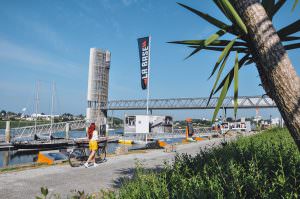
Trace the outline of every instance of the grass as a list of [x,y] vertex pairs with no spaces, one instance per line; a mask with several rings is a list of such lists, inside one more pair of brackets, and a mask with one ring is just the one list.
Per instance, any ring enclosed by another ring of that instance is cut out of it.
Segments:
[[[35,125],[35,121],[25,121],[19,120],[21,121],[10,121],[10,126],[11,128],[15,128],[27,126],[33,126]],[[0,129],[5,129],[6,127],[6,121],[0,121]],[[37,125],[45,124],[49,124],[51,122],[47,121],[37,121]]]
[[118,191],[112,191],[102,192],[104,198],[191,198],[298,198],[300,193],[300,153],[286,129],[272,129],[251,137],[240,138],[237,142],[229,143],[223,147],[216,148],[209,151],[202,151],[194,157],[187,155],[177,155],[172,165],[165,165],[164,169],[157,171],[149,170],[145,169],[141,166],[137,166],[133,179],[129,180],[124,180],[122,185]]
[[0,169],[0,176],[3,173],[11,172],[20,171],[31,169],[33,169],[43,167],[48,167],[49,165],[41,163],[35,163],[33,164],[14,165],[12,166],[1,168]]

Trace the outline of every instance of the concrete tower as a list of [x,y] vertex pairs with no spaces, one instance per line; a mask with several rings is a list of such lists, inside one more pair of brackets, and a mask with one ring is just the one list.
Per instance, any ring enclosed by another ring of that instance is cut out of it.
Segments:
[[109,79],[110,59],[111,55],[109,51],[95,48],[91,48],[90,51],[89,69],[88,80],[88,89],[87,98],[88,104],[86,116],[87,121],[96,123],[97,128],[101,133],[105,132],[105,127],[107,123],[107,110],[102,108],[107,105],[108,99],[108,87]]

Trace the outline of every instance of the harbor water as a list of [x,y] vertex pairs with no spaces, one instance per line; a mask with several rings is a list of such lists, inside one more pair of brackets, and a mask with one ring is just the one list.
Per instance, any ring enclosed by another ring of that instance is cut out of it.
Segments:
[[[0,151],[0,168],[10,166],[24,164],[32,163],[36,162],[39,151],[35,150],[16,150],[14,151]],[[71,131],[69,134],[70,138],[82,138],[86,137],[86,132],[84,131]],[[108,143],[107,153],[109,154],[113,154],[118,147],[122,146],[122,144],[116,143]],[[174,143],[181,143],[183,139],[184,138],[168,138],[166,139],[161,139],[161,141],[163,141],[169,144]],[[109,131],[109,136],[123,135],[123,129],[118,129],[116,130]],[[133,145],[126,145],[129,151],[130,150],[138,149],[143,148],[146,146],[144,145],[135,144]],[[61,137],[61,138],[65,137],[65,132],[58,132],[53,134],[54,137]],[[0,135],[4,135],[4,131],[2,128],[0,132]],[[124,139],[126,139],[125,136]]]
[[[3,167],[21,164],[31,163],[36,162],[39,151],[33,150],[20,150],[18,151],[0,151],[0,168]],[[86,132],[84,131],[71,131],[69,134],[71,139],[72,138],[82,138],[86,136]],[[108,145],[107,152],[110,153],[114,153],[115,149],[120,146],[118,143],[109,143]],[[109,135],[115,135],[122,134],[123,130],[122,129],[118,129],[118,130],[111,131],[110,130]],[[66,133],[62,132],[57,132],[59,133],[54,133],[53,136],[58,137],[64,137]],[[0,134],[4,136],[4,130],[1,129]],[[136,147],[136,146],[131,145],[133,146],[128,146],[129,149]]]

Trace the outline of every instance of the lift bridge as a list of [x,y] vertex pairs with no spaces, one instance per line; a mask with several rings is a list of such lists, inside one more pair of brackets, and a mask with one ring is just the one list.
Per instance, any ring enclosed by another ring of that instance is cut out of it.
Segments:
[[[160,99],[149,99],[149,110],[163,110],[186,109],[215,109],[218,101],[218,97],[211,98],[210,102],[207,105],[208,99],[209,98],[205,97],[200,98],[182,98]],[[78,120],[76,121],[62,122],[58,123],[33,126],[17,128],[11,128],[11,134],[14,139],[29,137],[33,136],[34,134],[41,135],[48,135],[52,132],[59,132],[66,131],[67,128],[71,130],[82,129],[86,128],[88,126],[88,122],[84,120]],[[275,103],[271,98],[262,96],[240,96],[238,99],[238,105],[239,109],[260,108],[275,108],[277,107]],[[146,110],[146,100],[113,100],[108,102],[108,104],[102,104],[101,109],[112,110]],[[225,109],[234,109],[233,97],[226,97],[223,102],[221,107]]]

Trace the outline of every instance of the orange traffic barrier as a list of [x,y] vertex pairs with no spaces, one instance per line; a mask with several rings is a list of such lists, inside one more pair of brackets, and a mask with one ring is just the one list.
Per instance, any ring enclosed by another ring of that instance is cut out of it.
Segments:
[[50,165],[54,163],[54,160],[51,158],[40,152],[39,152],[38,156],[37,163],[48,163],[46,164]]
[[190,143],[187,139],[183,139],[182,142],[183,144],[187,144]]
[[206,140],[203,138],[199,137],[195,137],[194,140],[199,141]]
[[168,145],[167,144],[167,143],[163,141],[158,140],[158,143],[159,147],[163,147],[162,148]]

